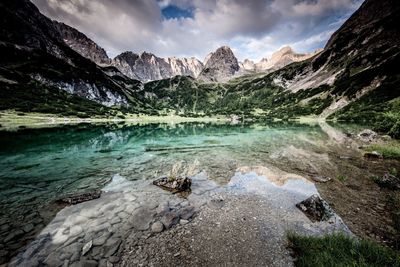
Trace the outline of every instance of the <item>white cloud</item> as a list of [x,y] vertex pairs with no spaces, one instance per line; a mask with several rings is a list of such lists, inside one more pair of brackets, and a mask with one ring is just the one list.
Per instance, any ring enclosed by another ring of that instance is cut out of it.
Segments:
[[[42,12],[52,18],[66,23],[80,30],[107,50],[110,56],[115,56],[123,51],[130,50],[135,52],[148,51],[160,56],[195,56],[202,59],[209,52],[222,45],[230,45],[240,59],[248,58],[259,59],[268,55],[285,44],[289,44],[304,52],[308,49],[314,49],[316,45],[323,45],[329,37],[330,33],[339,27],[344,18],[357,8],[361,0],[204,0],[99,0],[32,0]],[[169,5],[174,5],[182,9],[190,8],[194,18],[165,19],[162,16],[161,9]]]

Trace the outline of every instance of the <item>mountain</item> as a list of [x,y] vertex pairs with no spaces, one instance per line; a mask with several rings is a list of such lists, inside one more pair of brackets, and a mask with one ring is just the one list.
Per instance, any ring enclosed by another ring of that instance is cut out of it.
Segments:
[[144,52],[140,54],[136,54],[132,52],[124,52],[113,59],[111,64],[114,66],[127,76],[133,79],[138,79],[144,82],[155,80],[159,80],[172,77],[178,75],[182,75],[194,77],[197,77],[203,68],[203,64],[195,58],[184,58],[180,59],[175,57],[163,58],[158,57],[150,53]]
[[[152,93],[152,101],[165,108],[180,110],[186,114],[238,114],[255,119],[278,118],[286,119],[301,116],[317,115],[322,118],[350,121],[366,121],[379,130],[400,138],[400,77],[398,69],[400,62],[400,35],[398,29],[398,24],[400,13],[400,2],[393,0],[366,0],[360,7],[331,37],[323,51],[305,60],[291,63],[283,68],[263,74],[255,73],[234,78],[224,83],[205,84],[198,80],[192,80],[179,77],[145,84],[144,90]],[[221,81],[239,73],[237,61],[230,49],[222,48],[207,57],[205,68],[199,77],[206,81]],[[264,68],[304,59],[304,55],[298,55],[289,48],[283,48],[269,60],[263,60]],[[254,62],[246,61],[246,66],[252,66]]]
[[289,46],[286,46],[273,53],[270,59],[264,58],[260,60],[257,64],[250,60],[246,59],[241,63],[241,68],[246,71],[255,72],[270,72],[284,67],[292,63],[306,60],[314,56],[323,50],[318,50],[312,53],[301,54],[297,53]]
[[393,118],[383,118],[383,114],[397,108],[399,92],[399,74],[398,70],[400,51],[400,35],[397,24],[400,17],[400,2],[393,0],[366,0],[356,12],[333,34],[322,52],[305,64],[289,69],[281,69],[274,74],[274,83],[293,92],[306,89],[317,88],[327,85],[334,100],[330,105],[320,116],[325,117],[350,120],[359,120],[364,119],[369,120],[382,121],[386,119],[390,121],[388,125],[393,124]]
[[[49,19],[40,13],[38,9],[29,1],[25,0],[17,1],[5,0],[0,2],[0,66],[1,101],[0,105],[2,109],[12,108],[27,111],[54,112],[68,112],[72,114],[89,113],[103,113],[107,111],[107,107],[115,107],[137,111],[142,104],[136,92],[140,87],[140,82],[128,79],[115,68],[110,72],[109,68],[103,69],[90,60],[82,56],[70,47],[64,40],[72,34],[84,40],[84,36],[71,29]],[[95,51],[100,51],[95,45]],[[77,49],[78,45],[72,45]]]
[[229,80],[233,76],[238,72],[240,68],[239,63],[232,51],[228,46],[222,46],[212,53],[206,57],[204,69],[201,72],[198,79],[207,82],[221,82]]
[[54,25],[57,29],[61,36],[61,37],[66,44],[81,55],[89,59],[95,63],[100,66],[106,66],[110,65],[111,61],[107,55],[105,50],[99,46],[85,35],[77,30],[63,23],[53,21]]
[[255,119],[290,118],[301,116],[316,115],[322,118],[359,121],[367,120],[379,130],[394,133],[397,126],[400,137],[400,79],[398,70],[400,51],[400,38],[398,28],[400,10],[398,0],[366,0],[361,6],[332,36],[322,52],[312,55],[297,54],[289,47],[282,48],[269,59],[264,58],[258,64],[249,60],[239,63],[229,46],[223,46],[207,56],[203,64],[195,59],[160,58],[152,54],[144,52],[140,54],[125,52],[115,58],[106,67],[98,66],[108,61],[104,51],[86,37],[41,15],[35,6],[28,1],[7,1],[0,2],[0,86],[0,108],[27,111],[81,113],[90,114],[111,113],[116,109],[132,112],[149,112],[153,114],[177,113],[190,116],[238,114]]

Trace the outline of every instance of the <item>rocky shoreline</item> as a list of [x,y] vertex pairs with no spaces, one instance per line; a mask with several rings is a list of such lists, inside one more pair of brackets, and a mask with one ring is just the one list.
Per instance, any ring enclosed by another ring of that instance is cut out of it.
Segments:
[[158,266],[195,264],[193,265],[216,265],[227,264],[237,266],[244,264],[278,266],[290,266],[294,263],[286,247],[286,231],[294,231],[306,234],[319,235],[339,231],[351,234],[340,218],[334,214],[328,221],[312,222],[294,205],[310,196],[318,193],[313,183],[295,175],[285,174],[287,181],[282,184],[272,183],[266,176],[256,174],[260,167],[246,167],[247,173],[236,172],[227,186],[219,186],[207,177],[207,173],[202,171],[193,176],[191,193],[185,198],[161,189],[148,181],[128,181],[120,175],[114,175],[112,182],[104,188],[100,198],[68,207],[59,212],[52,222],[16,257],[10,262],[9,266],[34,266],[38,265],[57,266]]

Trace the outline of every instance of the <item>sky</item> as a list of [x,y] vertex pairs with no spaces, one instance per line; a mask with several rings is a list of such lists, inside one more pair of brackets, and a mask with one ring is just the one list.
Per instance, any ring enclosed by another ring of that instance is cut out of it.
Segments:
[[209,53],[224,45],[229,45],[239,60],[249,59],[257,61],[265,57],[269,58],[273,52],[288,44],[297,52],[302,53],[311,52],[319,48],[323,48],[329,38],[361,4],[364,0],[32,0],[42,13],[51,18],[65,23],[81,31],[106,50],[109,57],[114,57],[125,51],[132,51],[136,53],[147,51],[161,57],[175,56],[180,57],[196,57],[201,60]]

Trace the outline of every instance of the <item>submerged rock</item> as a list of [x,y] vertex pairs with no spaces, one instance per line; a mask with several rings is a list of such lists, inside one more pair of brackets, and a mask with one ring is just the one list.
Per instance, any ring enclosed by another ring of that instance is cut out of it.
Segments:
[[368,159],[383,159],[383,157],[380,153],[376,151],[371,151],[373,152],[368,152],[364,153],[364,157]]
[[95,199],[100,198],[101,194],[101,190],[95,190],[93,191],[84,193],[70,196],[63,198],[57,201],[57,202],[61,203],[65,203],[70,205],[74,205],[80,203]]
[[176,178],[172,179],[167,177],[163,177],[153,181],[153,184],[160,187],[173,193],[176,193],[186,191],[190,191],[191,185],[191,179],[187,177],[185,178]]
[[328,203],[318,196],[318,195],[315,194],[310,197],[297,204],[296,203],[296,207],[300,209],[312,222],[321,221],[325,221],[329,219],[333,214],[333,212]]
[[156,221],[156,222],[152,224],[151,229],[152,232],[155,233],[159,233],[163,231],[164,229],[164,227],[163,223],[159,222],[161,221]]

